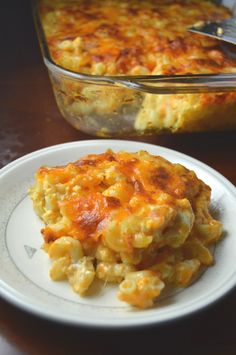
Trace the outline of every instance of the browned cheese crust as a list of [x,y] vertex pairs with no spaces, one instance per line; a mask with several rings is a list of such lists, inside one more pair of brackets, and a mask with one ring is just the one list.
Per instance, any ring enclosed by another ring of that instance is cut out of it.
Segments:
[[[40,11],[44,29],[52,58],[59,65],[75,72],[96,75],[159,75],[221,73],[236,73],[236,60],[231,57],[218,40],[187,32],[188,27],[200,21],[213,20],[221,20],[231,16],[229,11],[222,6],[218,6],[211,1],[199,0],[164,1],[160,0],[121,1],[109,0],[90,0],[70,1],[56,0],[52,1],[44,0],[41,4]],[[136,116],[135,129],[141,132],[149,130],[193,131],[232,128],[236,128],[236,93],[205,93],[203,94],[171,95],[163,95],[143,94],[144,98]],[[134,94],[127,91],[100,88],[97,94],[93,97],[92,91],[85,87],[79,89],[71,83],[65,83],[63,90],[66,97],[64,101],[72,115],[107,115],[111,112],[118,111],[125,104],[125,96],[131,101],[135,101]]]

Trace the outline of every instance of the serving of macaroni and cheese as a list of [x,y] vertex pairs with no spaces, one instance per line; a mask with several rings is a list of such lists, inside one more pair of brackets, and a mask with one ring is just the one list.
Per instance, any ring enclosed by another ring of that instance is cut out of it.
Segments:
[[123,151],[116,153],[110,150],[100,154],[91,154],[64,166],[42,167],[36,172],[35,183],[29,191],[35,211],[45,224],[42,232],[44,239],[44,249],[52,260],[50,276],[53,281],[67,280],[74,291],[84,296],[96,277],[106,283],[115,283],[119,285],[118,298],[134,306],[144,308],[151,307],[155,300],[166,286],[177,287],[187,287],[202,266],[210,266],[214,261],[209,246],[220,238],[222,229],[221,223],[213,219],[209,212],[211,189],[192,172],[179,164],[173,164],[159,156],[151,155],[145,151],[130,153]]

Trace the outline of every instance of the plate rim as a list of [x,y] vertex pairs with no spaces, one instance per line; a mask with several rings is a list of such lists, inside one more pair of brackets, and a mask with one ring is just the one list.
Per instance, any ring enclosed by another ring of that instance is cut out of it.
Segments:
[[[47,310],[39,308],[32,304],[26,304],[23,299],[25,296],[6,283],[0,280],[0,296],[4,299],[20,309],[45,319],[64,324],[69,324],[75,326],[81,326],[89,328],[109,328],[113,329],[118,328],[134,328],[154,325],[158,326],[164,323],[169,323],[188,317],[209,307],[216,303],[226,296],[229,293],[233,291],[236,285],[236,273],[234,277],[232,276],[226,285],[218,291],[216,297],[209,296],[204,303],[201,302],[194,307],[188,307],[181,313],[166,319],[155,319],[151,318],[146,320],[145,316],[141,319],[131,318],[131,322],[122,322],[122,318],[118,323],[112,323],[112,320],[107,320],[103,323],[97,323],[89,319],[85,322],[78,319],[73,319],[68,316],[67,317],[59,316],[52,311],[49,314]],[[39,149],[18,158],[0,169],[0,180],[7,173],[22,163],[29,161],[48,152],[62,150],[65,148],[72,148],[76,146],[97,145],[103,144],[108,146],[114,144],[140,144],[140,149],[145,149],[152,148],[158,149],[165,153],[174,155],[190,162],[212,175],[232,193],[232,198],[236,199],[236,189],[232,182],[231,182],[219,172],[208,165],[188,155],[173,149],[168,148],[154,144],[132,140],[95,139],[90,140],[76,141],[58,144]],[[17,293],[23,296],[20,298],[17,297]],[[119,150],[125,150],[125,145],[124,148]]]

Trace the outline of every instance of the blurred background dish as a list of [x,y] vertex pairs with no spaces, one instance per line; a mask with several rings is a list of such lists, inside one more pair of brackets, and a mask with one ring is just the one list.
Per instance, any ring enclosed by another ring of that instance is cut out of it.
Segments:
[[110,0],[100,2],[96,0],[89,2],[82,0],[77,2],[57,0],[52,1],[42,0],[34,4],[35,19],[45,63],[48,69],[57,103],[62,115],[76,128],[86,133],[105,137],[109,136],[140,135],[153,133],[206,131],[236,128],[236,61],[233,48],[226,47],[217,40],[188,32],[189,27],[198,21],[221,20],[232,16],[230,9],[215,3],[203,0],[190,2],[160,1],[124,1],[117,2]]

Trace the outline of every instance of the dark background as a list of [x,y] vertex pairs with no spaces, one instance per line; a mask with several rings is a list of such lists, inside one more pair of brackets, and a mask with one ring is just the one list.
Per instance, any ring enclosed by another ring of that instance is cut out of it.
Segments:
[[[99,354],[169,354],[236,355],[236,290],[223,299],[209,308],[192,316],[173,323],[169,323],[158,327],[130,330],[131,331],[90,330],[56,324],[36,317],[17,309],[5,301],[0,299],[0,355],[33,354]],[[0,5],[0,150],[0,165],[3,166],[13,160],[25,154],[43,147],[64,142],[94,138],[77,131],[64,121],[57,109],[51,89],[47,73],[42,60],[32,20],[30,1],[24,0],[4,0]],[[226,176],[231,182],[236,183],[235,155],[236,151],[236,132],[221,132],[208,134],[204,133],[173,136],[169,135],[138,139],[177,150],[190,155],[206,163]]]

